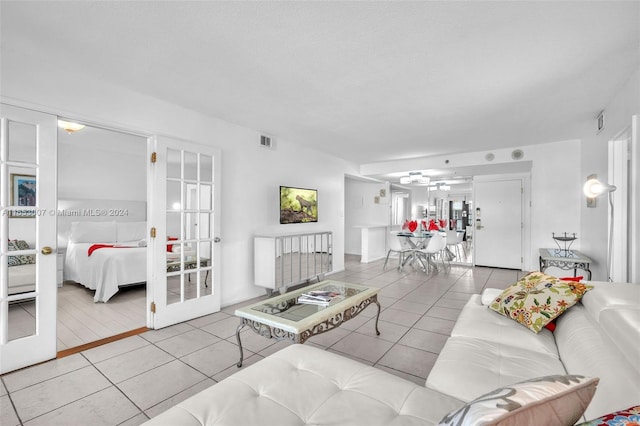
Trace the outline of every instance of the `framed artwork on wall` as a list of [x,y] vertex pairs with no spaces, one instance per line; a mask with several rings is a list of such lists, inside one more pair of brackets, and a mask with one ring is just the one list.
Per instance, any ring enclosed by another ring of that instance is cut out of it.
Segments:
[[318,221],[317,196],[317,190],[313,189],[300,188],[285,186],[280,186],[280,224],[316,222]]
[[[36,207],[36,177],[32,175],[12,174],[10,175],[11,187],[11,205],[21,207]],[[22,218],[31,218],[35,217],[35,210],[30,210],[26,211],[11,211],[11,217]]]

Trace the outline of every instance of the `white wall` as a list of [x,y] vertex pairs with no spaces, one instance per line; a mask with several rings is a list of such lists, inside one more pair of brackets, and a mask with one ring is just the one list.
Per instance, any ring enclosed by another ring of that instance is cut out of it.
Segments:
[[[597,174],[600,180],[606,180],[608,175],[608,141],[612,139],[620,132],[631,125],[631,117],[636,114],[640,114],[640,68],[633,75],[625,85],[611,101],[604,107],[605,115],[605,128],[597,135],[596,130],[596,123],[595,116],[598,111],[594,111],[593,132],[584,138],[581,159],[581,177],[583,184],[589,174]],[[593,280],[606,280],[608,220],[608,203],[605,197],[597,198],[597,208],[586,208],[586,198],[582,195],[580,206],[582,243],[581,247],[594,261],[592,268]],[[640,227],[640,218],[637,214],[630,219],[635,222],[634,227],[636,234],[630,239],[637,248],[639,243],[637,231]],[[640,189],[636,180],[632,194],[635,194],[635,212],[640,212]],[[634,162],[632,163],[636,170],[640,167],[640,146],[634,148]],[[638,263],[638,259],[630,259]]]
[[70,135],[60,128],[58,132],[58,199],[94,199],[140,201],[146,201],[147,151],[146,138],[95,128],[87,127]]
[[[345,253],[350,254],[361,255],[361,229],[355,226],[368,225],[388,225],[390,222],[390,215],[391,199],[389,186],[387,183],[366,181],[355,178],[345,177]],[[381,189],[385,191],[385,196],[381,198],[380,193]],[[375,202],[375,197],[378,197],[378,203]]]
[[[257,131],[228,123],[126,88],[109,85],[97,77],[77,74],[73,69],[46,69],[36,63],[37,59],[16,57],[10,62],[2,61],[0,92],[3,101],[58,114],[74,119],[82,119],[114,128],[138,131],[143,134],[160,134],[214,146],[222,149],[221,220],[222,279],[221,296],[223,305],[233,304],[264,293],[264,289],[253,286],[253,234],[265,232],[291,232],[317,230],[333,231],[334,270],[344,270],[343,254],[344,240],[344,175],[357,173],[356,165],[277,138],[274,151],[269,151],[258,146],[259,135]],[[279,185],[318,188],[319,222],[314,224],[279,225]]]

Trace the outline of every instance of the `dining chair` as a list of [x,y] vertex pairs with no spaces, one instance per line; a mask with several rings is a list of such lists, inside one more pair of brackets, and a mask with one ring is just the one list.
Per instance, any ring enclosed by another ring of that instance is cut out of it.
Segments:
[[[420,250],[416,250],[419,259],[422,264],[424,271],[428,273],[430,271],[430,267],[434,266],[437,270],[436,259],[439,254],[444,270],[446,266],[444,262],[445,258],[443,251],[446,247],[446,234],[441,232],[435,232],[430,238],[426,248]],[[423,257],[426,262],[426,265],[423,261]]]
[[[446,245],[449,250],[450,246],[455,252],[455,256],[458,260],[462,260],[460,253],[459,246],[463,244],[463,238],[466,231],[451,230],[447,230],[446,233],[447,234]],[[466,251],[463,245],[463,251],[466,256]]]
[[396,232],[391,232],[389,238],[389,248],[384,265],[383,266],[383,270],[386,269],[387,262],[391,253],[397,253],[399,257],[398,266],[400,270],[405,260],[405,255],[412,253],[413,249],[403,244],[403,239],[406,244],[408,244],[405,237],[398,236]]

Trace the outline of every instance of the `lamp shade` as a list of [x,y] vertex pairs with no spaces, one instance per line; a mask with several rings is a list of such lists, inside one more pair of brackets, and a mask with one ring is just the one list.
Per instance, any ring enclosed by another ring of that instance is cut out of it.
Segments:
[[72,133],[82,129],[86,126],[83,125],[78,123],[61,120],[58,120],[58,126],[66,131],[71,134]]
[[600,180],[594,179],[588,179],[583,188],[584,193],[586,197],[590,198],[594,198],[606,192],[612,192],[616,190],[616,188],[614,185],[604,184],[599,181]]

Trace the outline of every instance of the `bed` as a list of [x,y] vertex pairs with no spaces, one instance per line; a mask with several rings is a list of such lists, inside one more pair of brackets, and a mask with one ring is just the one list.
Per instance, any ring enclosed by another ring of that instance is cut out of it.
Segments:
[[120,287],[137,284],[146,284],[147,272],[146,222],[72,222],[66,251],[64,271],[65,280],[72,280],[90,289],[95,291],[94,302],[106,302],[117,293]]

